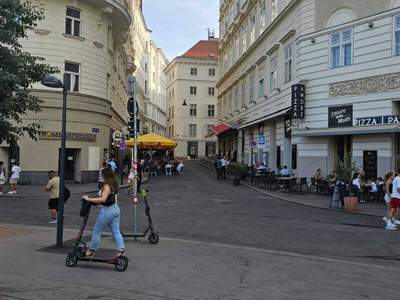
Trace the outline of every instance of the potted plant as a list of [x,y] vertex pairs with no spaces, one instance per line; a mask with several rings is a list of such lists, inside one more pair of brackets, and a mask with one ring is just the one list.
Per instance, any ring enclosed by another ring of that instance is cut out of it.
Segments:
[[246,167],[244,164],[240,163],[233,163],[235,164],[230,164],[229,167],[230,172],[233,176],[233,184],[235,185],[239,185],[241,180],[242,180],[245,178],[246,174]]
[[356,192],[352,186],[352,176],[357,170],[355,163],[351,159],[351,155],[345,157],[343,161],[339,160],[336,165],[335,172],[338,179],[343,181],[346,185],[346,193],[344,199],[344,207],[346,211],[350,211],[352,212],[357,210],[358,200]]

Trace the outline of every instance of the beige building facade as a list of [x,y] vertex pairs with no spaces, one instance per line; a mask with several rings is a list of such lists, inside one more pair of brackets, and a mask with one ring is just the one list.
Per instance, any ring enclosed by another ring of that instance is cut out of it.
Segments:
[[217,147],[217,140],[213,133],[212,129],[217,121],[217,91],[215,87],[218,76],[218,63],[217,56],[218,40],[212,37],[207,40],[200,41],[185,53],[181,56],[177,57],[166,67],[167,85],[168,111],[168,136],[177,141],[177,147],[174,152],[175,157],[180,157],[201,158],[215,154]]
[[162,50],[151,39],[151,31],[147,26],[143,13],[141,0],[134,0],[133,3],[134,8],[132,12],[133,20],[130,31],[130,37],[132,41],[132,47],[135,52],[135,64],[137,68],[134,73],[136,80],[136,97],[139,103],[141,125],[140,123],[140,134],[154,132],[162,135],[166,135],[166,79],[164,69],[168,62]]
[[[326,175],[332,172],[338,157],[343,157],[343,153],[350,155],[360,168],[370,168],[362,160],[377,156],[377,165],[371,175],[383,175],[385,171],[396,168],[394,163],[396,130],[394,124],[371,127],[356,125],[363,117],[372,116],[374,112],[380,116],[396,116],[398,92],[389,85],[386,90],[365,87],[365,79],[372,78],[369,82],[373,85],[395,72],[398,57],[395,52],[398,1],[385,0],[381,1],[277,0],[226,0],[220,2],[220,42],[219,53],[220,77],[217,85],[218,93],[219,118],[229,129],[219,134],[220,150],[225,155],[248,164],[263,163],[272,169],[285,165],[297,176],[310,176],[320,167]],[[347,108],[353,123],[346,127],[329,125],[328,115],[340,114],[341,106],[353,106]],[[293,98],[304,100],[300,118],[298,102],[292,103]],[[362,85],[366,89],[357,92],[357,85]]]

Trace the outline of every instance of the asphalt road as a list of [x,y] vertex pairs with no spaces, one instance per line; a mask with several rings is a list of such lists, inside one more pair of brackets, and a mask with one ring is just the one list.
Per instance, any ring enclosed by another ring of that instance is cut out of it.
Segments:
[[[154,224],[161,237],[175,238],[237,246],[244,246],[270,250],[282,251],[318,257],[325,257],[383,265],[400,265],[400,246],[399,233],[383,230],[383,223],[380,218],[307,207],[270,198],[241,186],[234,186],[230,180],[219,184],[213,173],[201,167],[195,162],[187,162],[184,176],[152,177],[147,185],[151,191],[149,201]],[[1,197],[0,221],[4,223],[56,227],[46,223],[48,218],[47,199],[39,198]],[[133,232],[133,205],[127,194],[122,192],[119,198],[122,214],[122,232]],[[81,221],[79,215],[80,201],[78,195],[73,195],[66,206],[65,227],[77,229]],[[143,206],[138,206],[138,222],[140,231],[146,224],[144,217]],[[96,209],[93,209],[88,228],[91,228],[95,218]]]
[[[40,300],[67,299],[115,299],[248,300],[294,300],[312,300],[399,299],[396,274],[399,267],[400,251],[399,232],[384,231],[381,218],[307,207],[270,198],[241,186],[235,186],[229,181],[218,183],[215,178],[215,174],[201,167],[195,162],[187,162],[184,176],[159,177],[151,178],[147,186],[151,189],[150,204],[155,227],[161,238],[160,243],[154,246],[140,239],[137,243],[126,238],[126,249],[131,263],[125,273],[114,272],[112,266],[79,262],[75,268],[67,268],[64,263],[65,255],[71,248],[56,249],[47,247],[55,242],[55,224],[48,224],[47,198],[37,197],[1,197],[0,216],[0,252],[0,299]],[[64,236],[69,245],[76,234],[81,220],[79,216],[80,195],[73,195],[66,207]],[[120,193],[119,201],[122,213],[122,231],[131,232],[133,228],[133,205],[127,194]],[[138,207],[139,223],[142,230],[146,223],[142,205]],[[113,249],[113,243],[111,238],[102,238],[102,248]],[[96,213],[95,208],[87,228],[92,228]]]

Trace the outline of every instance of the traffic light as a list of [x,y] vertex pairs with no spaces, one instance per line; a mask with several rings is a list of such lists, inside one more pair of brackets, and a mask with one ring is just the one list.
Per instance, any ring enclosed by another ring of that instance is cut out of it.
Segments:
[[133,118],[134,114],[138,115],[139,110],[137,101],[135,102],[133,97],[130,97],[128,100],[127,107],[128,113],[131,118],[132,116]]
[[134,119],[132,118],[130,118],[128,122],[128,127],[129,137],[131,138],[135,138],[135,132],[134,123]]
[[[131,138],[135,138],[135,132],[134,123],[134,119],[132,118],[130,118],[128,123],[128,127],[129,137]],[[140,121],[138,118],[136,121],[136,130],[139,134],[140,130]]]

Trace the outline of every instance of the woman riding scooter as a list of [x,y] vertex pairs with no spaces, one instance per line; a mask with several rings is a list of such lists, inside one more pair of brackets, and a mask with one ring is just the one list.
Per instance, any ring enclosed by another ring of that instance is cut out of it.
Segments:
[[122,235],[120,231],[120,210],[117,202],[118,184],[114,174],[110,168],[104,168],[102,172],[104,180],[104,186],[99,192],[99,197],[95,198],[91,198],[86,195],[82,197],[85,200],[101,206],[100,211],[97,217],[89,247],[86,253],[86,257],[94,256],[96,251],[99,247],[102,231],[105,226],[109,226],[111,229],[112,235],[117,247],[117,256],[122,256],[124,253],[124,243]]

